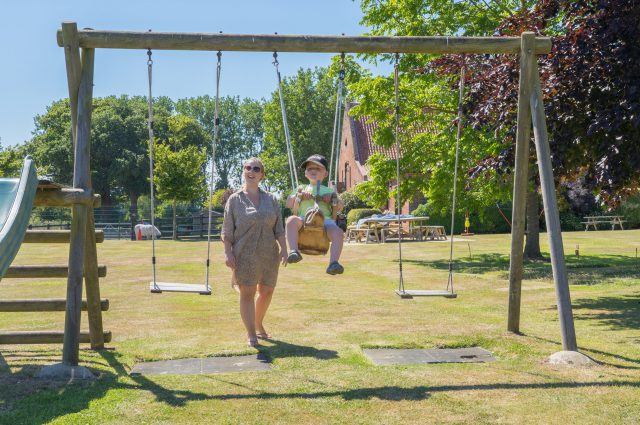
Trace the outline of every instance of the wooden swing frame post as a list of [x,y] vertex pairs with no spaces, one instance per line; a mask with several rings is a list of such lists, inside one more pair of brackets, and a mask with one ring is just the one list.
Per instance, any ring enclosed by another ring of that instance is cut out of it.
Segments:
[[[74,166],[74,186],[89,191],[91,186],[89,171],[91,106],[94,49],[105,48],[120,49],[284,52],[462,54],[519,54],[521,59],[515,170],[513,219],[510,265],[508,331],[519,332],[524,231],[529,143],[532,122],[542,186],[543,198],[551,249],[552,264],[564,349],[572,351],[577,350],[556,198],[536,57],[551,52],[551,38],[537,37],[532,33],[523,33],[521,37],[398,37],[223,34],[79,30],[74,22],[65,22],[57,33],[58,46],[65,47],[75,149]],[[94,341],[94,327],[96,336],[102,335],[101,326],[99,287],[97,281],[97,262],[95,258],[95,236],[92,206],[79,205],[74,210],[70,247],[67,316],[63,354],[64,363],[77,364],[81,291],[82,270],[89,271],[91,276],[86,278],[89,309],[92,340],[92,346],[99,347],[104,343],[98,338]],[[79,48],[83,54],[80,64]]]

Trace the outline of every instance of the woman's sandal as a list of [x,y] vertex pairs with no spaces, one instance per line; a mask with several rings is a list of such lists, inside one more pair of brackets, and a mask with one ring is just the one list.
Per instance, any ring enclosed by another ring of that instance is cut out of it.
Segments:
[[273,337],[272,336],[266,332],[262,332],[264,333],[257,333],[257,335],[256,335],[258,339],[269,340]]
[[249,337],[248,340],[247,345],[250,347],[256,348],[260,345],[258,340],[257,337]]

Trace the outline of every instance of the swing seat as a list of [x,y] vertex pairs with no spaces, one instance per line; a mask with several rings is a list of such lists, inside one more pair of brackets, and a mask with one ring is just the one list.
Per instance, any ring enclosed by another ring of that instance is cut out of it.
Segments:
[[156,282],[154,286],[154,282],[150,282],[149,288],[151,293],[175,292],[190,293],[197,293],[201,295],[211,295],[211,291],[206,285],[202,284],[190,284],[178,283]]
[[457,298],[457,293],[451,292],[444,290],[396,290],[395,293],[403,299],[411,299],[414,297],[430,297],[439,296],[447,298]]
[[306,212],[303,222],[303,227],[299,230],[298,237],[298,248],[301,253],[309,255],[324,255],[328,252],[330,244],[324,225],[324,216],[321,210],[316,206],[315,206]]

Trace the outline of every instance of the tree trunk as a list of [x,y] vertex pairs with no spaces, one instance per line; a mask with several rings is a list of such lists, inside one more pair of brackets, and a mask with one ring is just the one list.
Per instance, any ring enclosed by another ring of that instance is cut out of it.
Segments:
[[539,260],[544,258],[541,253],[540,246],[540,232],[539,209],[540,202],[537,187],[534,185],[529,191],[527,195],[526,218],[526,242],[524,250],[524,258],[530,260]]
[[130,198],[130,215],[131,231],[130,236],[132,241],[136,240],[135,227],[137,223],[138,219],[138,208],[137,204],[138,200],[138,193],[131,191],[129,196]]
[[173,203],[173,226],[172,224],[173,230],[173,236],[172,238],[174,241],[178,239],[177,234],[177,223],[176,212],[177,206],[177,202],[174,198]]

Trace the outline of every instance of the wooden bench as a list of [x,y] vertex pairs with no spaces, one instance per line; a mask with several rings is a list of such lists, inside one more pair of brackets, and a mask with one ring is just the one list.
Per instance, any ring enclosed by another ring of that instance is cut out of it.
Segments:
[[363,226],[359,227],[354,225],[347,227],[346,236],[346,242],[361,242],[369,243],[371,242],[376,243],[380,242],[375,228],[367,226]]
[[447,240],[446,232],[444,226],[428,225],[430,226],[415,226],[413,229],[413,233],[416,240]]
[[585,225],[585,231],[589,230],[589,227],[593,227],[593,230],[598,230],[598,225],[601,224],[611,225],[611,230],[615,230],[615,225],[619,226],[621,230],[624,230],[623,225],[625,221],[623,216],[588,216],[583,218],[585,221],[580,222]]

